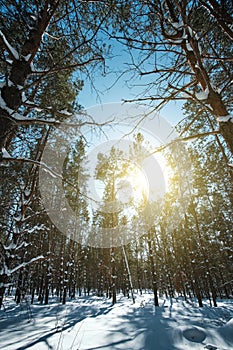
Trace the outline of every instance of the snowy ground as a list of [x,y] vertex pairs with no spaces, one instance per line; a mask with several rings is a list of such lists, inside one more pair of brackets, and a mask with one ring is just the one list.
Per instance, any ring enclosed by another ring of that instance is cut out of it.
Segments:
[[26,303],[16,306],[10,298],[5,300],[5,311],[0,310],[0,350],[24,350],[28,349],[35,350],[92,350],[96,349],[111,350],[115,349],[134,350],[197,350],[202,349],[217,350],[233,350],[233,300],[218,301],[218,308],[206,306],[199,309],[196,303],[186,302],[180,299],[160,299],[160,307],[153,307],[153,294],[145,294],[142,296],[136,295],[136,302],[133,306],[132,301],[120,296],[116,305],[110,306],[112,301],[94,296],[79,298],[64,305],[54,302],[46,306],[36,304],[28,307]]

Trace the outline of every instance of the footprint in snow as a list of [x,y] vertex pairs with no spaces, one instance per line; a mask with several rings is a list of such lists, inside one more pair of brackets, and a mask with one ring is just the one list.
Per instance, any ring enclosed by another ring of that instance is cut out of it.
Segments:
[[192,342],[201,343],[203,342],[206,337],[206,333],[201,328],[197,327],[191,327],[183,330],[183,336],[188,340]]

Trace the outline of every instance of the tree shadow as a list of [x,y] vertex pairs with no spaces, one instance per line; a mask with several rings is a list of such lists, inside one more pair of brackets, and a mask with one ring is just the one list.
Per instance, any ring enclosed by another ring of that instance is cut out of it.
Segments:
[[[158,307],[148,304],[142,308],[136,309],[132,312],[121,316],[122,322],[116,330],[126,337],[127,336],[131,336],[126,348],[128,350],[132,349],[133,350],[152,350],[156,349],[163,350],[179,350],[174,344],[174,336],[173,332],[175,321],[170,319],[169,317],[165,317],[166,309],[165,303]],[[109,341],[109,349],[112,349],[111,345],[114,345]],[[124,325],[125,324],[129,325],[127,329]]]
[[[232,345],[231,323],[226,327],[221,327],[220,320],[223,325],[232,314],[233,308],[228,309],[225,305],[218,308],[203,307],[199,308],[195,304],[191,305],[183,300],[167,299],[160,301],[160,307],[153,306],[153,298],[149,299],[145,303],[139,302],[133,305],[124,298],[118,298],[118,303],[112,306],[110,299],[97,298],[91,297],[82,297],[65,305],[55,305],[45,306],[37,305],[33,306],[34,323],[28,324],[26,319],[18,315],[17,322],[13,319],[12,324],[10,314],[5,325],[0,321],[0,329],[8,333],[8,340],[13,335],[12,342],[7,341],[6,349],[10,346],[16,350],[23,350],[36,346],[39,350],[43,343],[47,349],[54,349],[51,345],[53,341],[59,339],[55,335],[60,333],[67,340],[67,331],[72,342],[71,348],[91,350],[104,349],[151,350],[157,349],[162,350],[179,350],[190,340],[190,349],[195,342],[205,346],[204,340],[210,330],[212,340],[218,342],[216,330],[221,337],[225,338],[226,344]],[[14,308],[10,313],[12,317],[20,309]],[[217,321],[220,314],[222,319]]]
[[[33,316],[30,323],[27,317],[22,310],[22,306],[18,305],[18,306],[9,308],[9,312],[5,312],[5,317],[0,320],[0,328],[3,337],[5,331],[5,337],[10,340],[5,346],[1,344],[1,349],[7,348],[13,345],[15,350],[24,350],[43,342],[45,343],[48,349],[51,348],[48,341],[53,335],[70,330],[75,326],[83,321],[87,318],[95,318],[103,314],[107,314],[112,310],[112,305],[109,300],[104,301],[100,300],[100,305],[92,303],[93,299],[90,298],[90,303],[86,297],[75,300],[65,305],[58,304],[56,305],[40,305],[36,304],[31,306]],[[25,327],[33,332],[25,335]],[[19,339],[23,346],[18,346]],[[81,304],[79,300],[83,301]],[[42,318],[43,323],[40,322]],[[11,339],[11,332],[13,336]]]

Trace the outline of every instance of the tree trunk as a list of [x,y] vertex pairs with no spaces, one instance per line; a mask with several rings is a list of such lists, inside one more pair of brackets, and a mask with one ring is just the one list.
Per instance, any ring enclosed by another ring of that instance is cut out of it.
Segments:
[[148,244],[149,258],[151,271],[152,281],[154,297],[154,304],[155,306],[159,306],[158,295],[158,291],[156,278],[155,267],[153,256],[153,251],[151,241],[151,233],[149,229],[148,236]]
[[3,300],[5,291],[5,287],[0,287],[0,310],[3,304]]
[[130,270],[127,256],[125,250],[124,246],[122,244],[122,249],[125,261],[125,263],[128,275],[129,282],[130,286],[131,294],[133,302],[134,303],[135,303],[134,290],[133,286],[131,273]]
[[[21,90],[22,90],[28,77],[31,73],[31,63],[38,51],[43,34],[56,10],[59,5],[59,1],[50,4],[50,9],[48,12],[48,3],[46,2],[43,9],[38,17],[37,23],[35,25],[30,31],[28,36],[24,43],[22,44],[21,49],[18,54],[18,57],[11,52],[7,43],[5,47],[12,60],[10,75],[6,79],[5,84],[0,91],[0,96],[4,103],[0,109],[0,157],[1,159],[2,148],[9,145],[17,126],[17,121],[13,115],[23,103]],[[4,41],[1,36],[0,42]]]
[[67,289],[65,286],[63,292],[62,303],[63,305],[66,304]]
[[202,299],[201,294],[199,288],[199,286],[195,287],[195,293],[198,301],[199,307],[203,307]]
[[34,300],[35,293],[35,289],[33,286],[31,293],[31,304],[33,304]]
[[232,155],[233,155],[233,117],[232,119],[226,122],[221,122],[219,123],[220,125],[219,129],[221,134],[226,142],[226,143],[230,150]]
[[111,249],[111,263],[112,267],[111,272],[111,286],[112,298],[112,302],[113,306],[115,304],[117,300],[116,299],[116,272],[115,255],[115,249],[113,246]]

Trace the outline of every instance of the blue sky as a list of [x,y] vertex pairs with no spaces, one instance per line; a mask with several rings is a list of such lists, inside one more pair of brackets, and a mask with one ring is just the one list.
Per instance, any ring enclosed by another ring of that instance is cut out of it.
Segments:
[[[109,78],[105,80],[100,78],[95,81],[96,88],[100,91],[99,94],[92,88],[90,83],[86,83],[78,98],[79,103],[85,108],[88,108],[97,104],[101,104],[117,102],[121,102],[125,99],[133,99],[134,97],[131,89],[127,87],[123,81],[118,81],[118,83],[107,91],[107,87],[112,83],[109,80]],[[170,101],[160,112],[161,116],[167,119],[167,121],[171,123],[171,125],[175,125],[181,120],[183,116],[182,107],[182,103],[179,101]]]
[[[125,51],[125,47],[121,44],[114,41],[113,43],[109,40],[106,44],[112,44],[112,58],[106,60],[106,66],[105,73],[103,67],[98,70],[92,78],[92,82],[85,80],[84,88],[80,93],[78,97],[78,101],[84,108],[88,108],[97,104],[100,104],[116,102],[121,102],[126,99],[134,99],[145,90],[144,84],[151,81],[152,77],[150,76],[139,78],[137,72],[135,75],[130,64],[131,60],[129,54]],[[183,103],[180,101],[170,101],[160,112],[161,116],[167,119],[167,120],[171,125],[175,125],[182,119],[183,115],[181,108]]]

